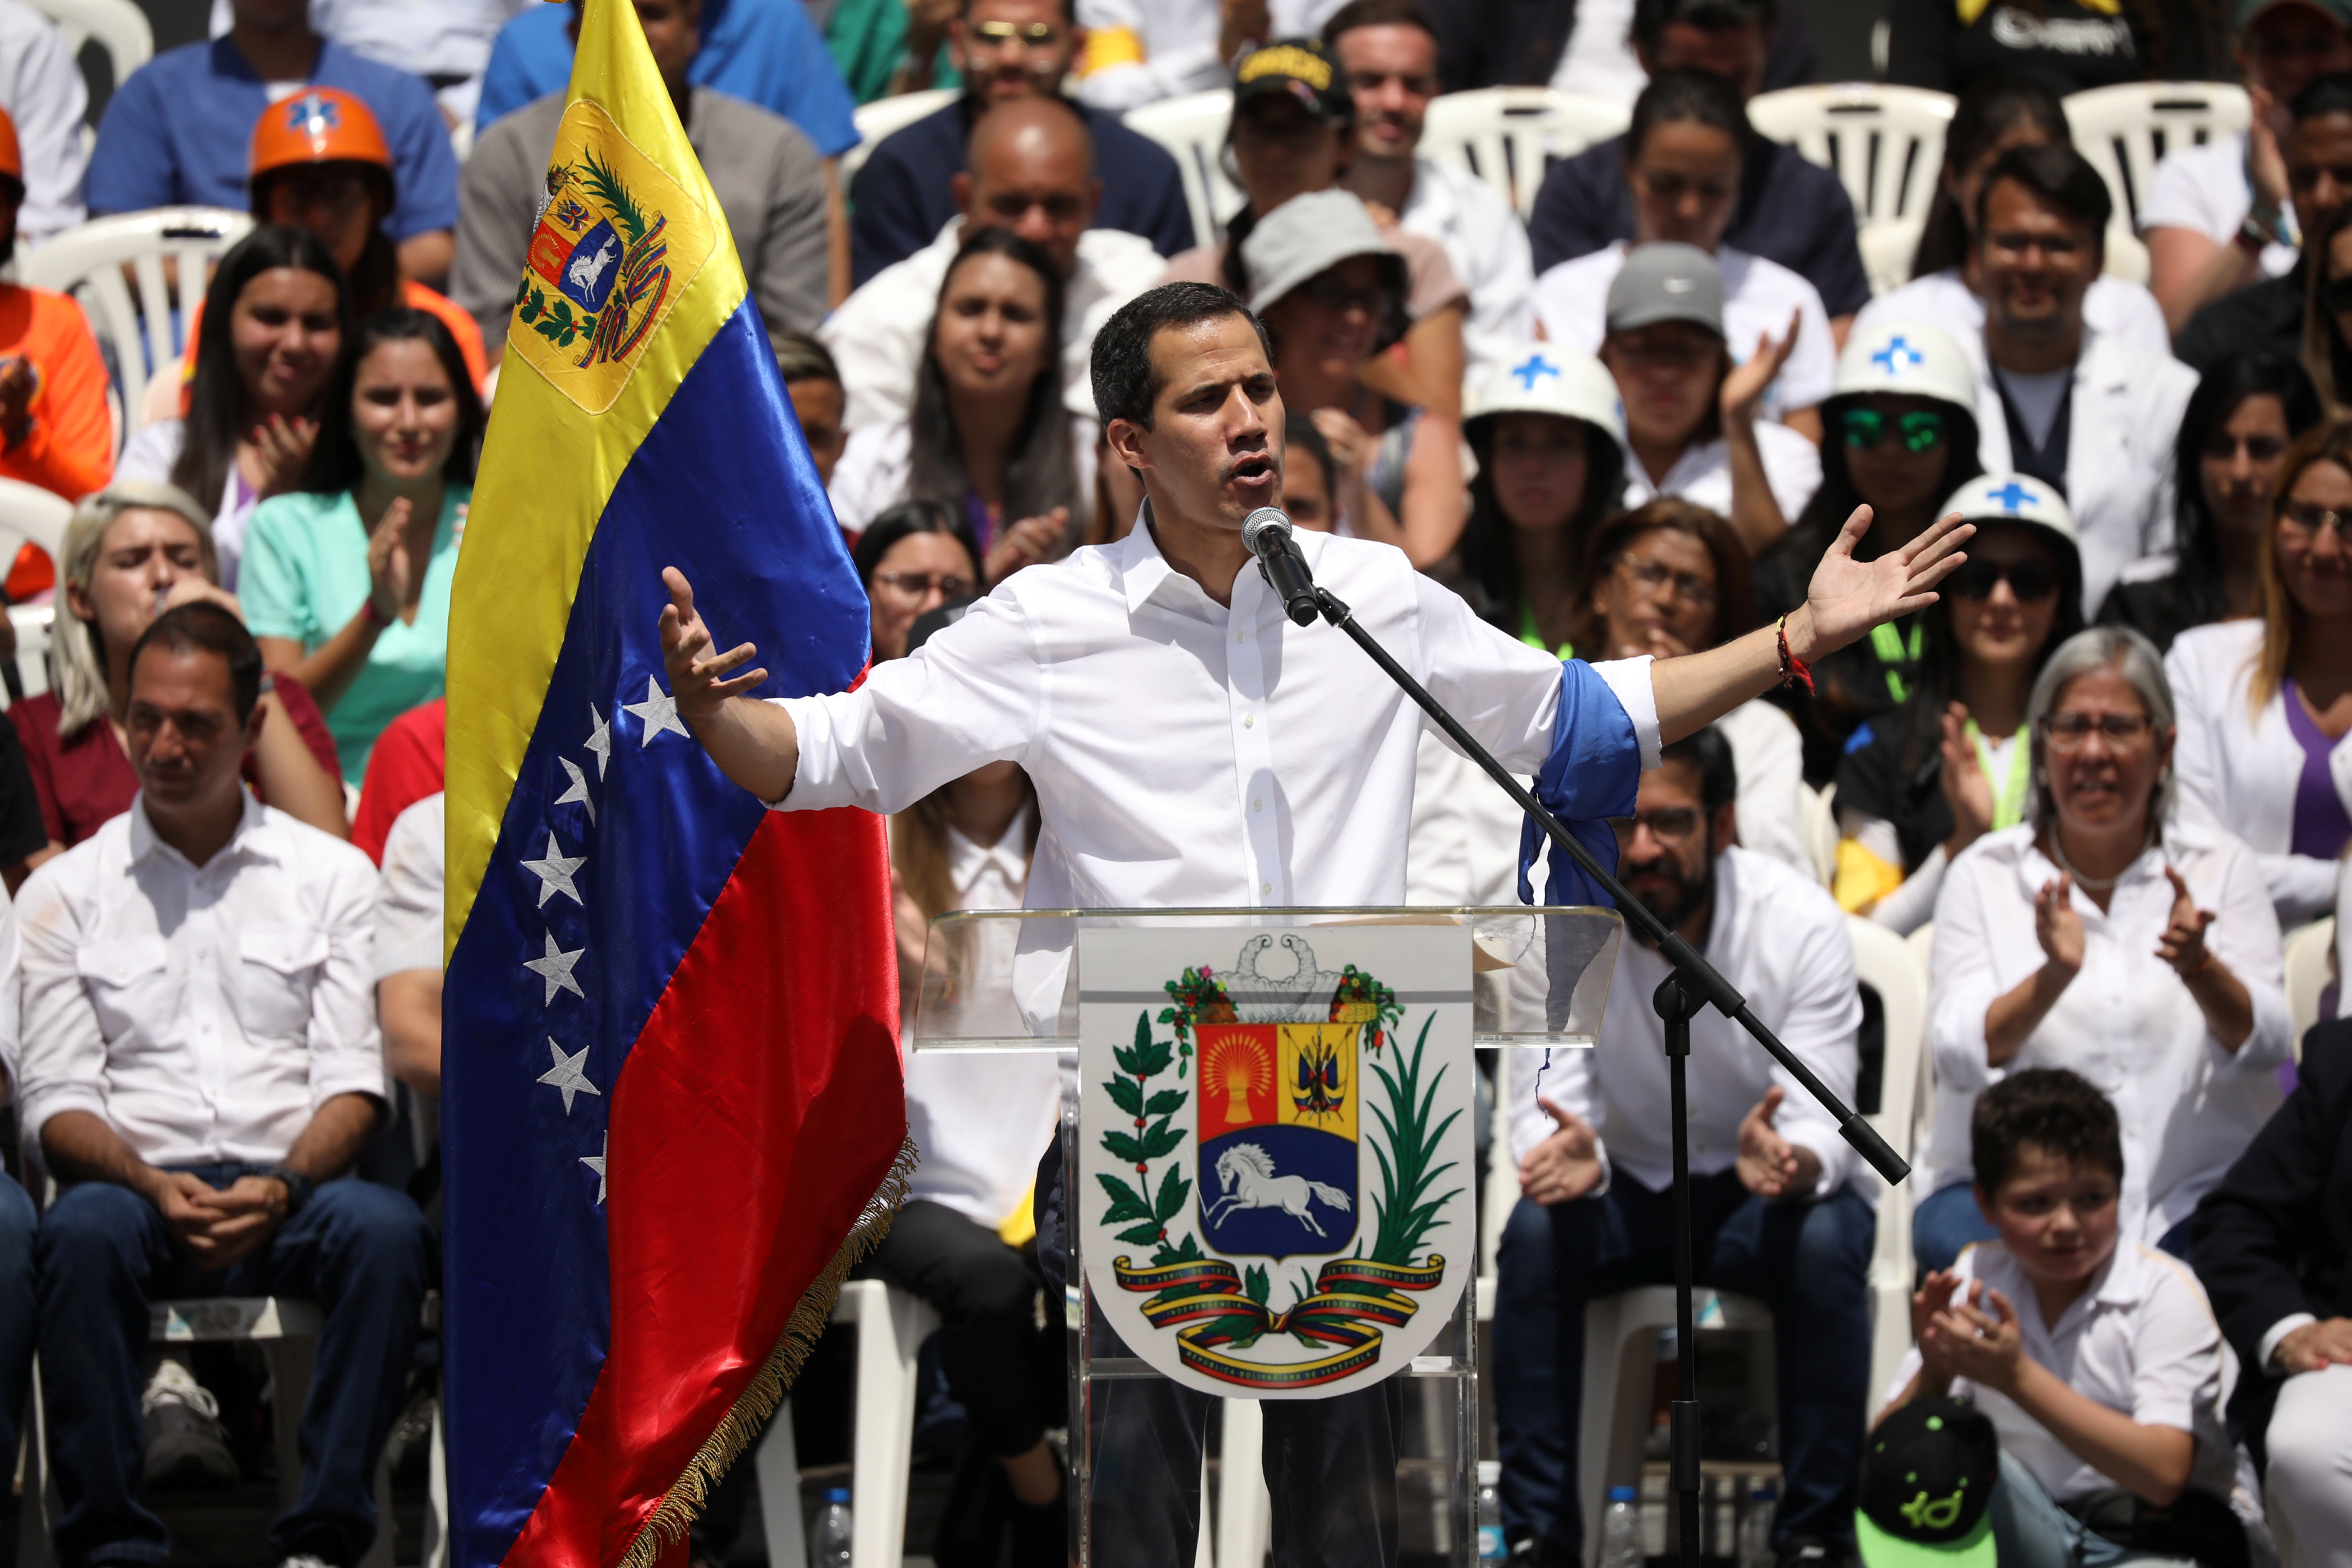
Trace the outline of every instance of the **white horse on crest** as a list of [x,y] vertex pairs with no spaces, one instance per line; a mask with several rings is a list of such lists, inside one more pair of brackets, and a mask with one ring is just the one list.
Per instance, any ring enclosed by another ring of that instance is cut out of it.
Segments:
[[1223,1196],[1208,1211],[1208,1224],[1216,1225],[1227,1214],[1242,1209],[1278,1208],[1302,1222],[1317,1238],[1328,1238],[1328,1233],[1310,1213],[1310,1201],[1318,1200],[1344,1213],[1352,1207],[1349,1195],[1333,1186],[1298,1176],[1277,1176],[1273,1157],[1260,1145],[1247,1143],[1232,1145],[1222,1153],[1214,1166]]

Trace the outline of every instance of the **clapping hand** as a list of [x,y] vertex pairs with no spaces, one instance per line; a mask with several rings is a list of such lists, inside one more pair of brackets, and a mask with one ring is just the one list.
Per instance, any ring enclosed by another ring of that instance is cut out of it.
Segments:
[[1966,1301],[1955,1301],[1933,1314],[1919,1339],[1923,1358],[1950,1368],[1952,1375],[2004,1394],[2012,1393],[2023,1354],[2021,1327],[2013,1304],[2000,1292],[1978,1281],[1970,1282]]
[[747,642],[718,656],[708,656],[714,644],[711,632],[695,607],[692,588],[677,568],[665,568],[662,576],[673,601],[660,612],[658,629],[664,653],[665,668],[679,714],[691,726],[714,716],[729,697],[755,687],[768,676],[763,667],[730,677],[730,674],[756,654],[756,646]]
[[1024,567],[1055,559],[1066,538],[1069,512],[1066,507],[1057,506],[1043,516],[1023,518],[1003,529],[987,552],[982,571],[989,584],[998,583]]
[[19,354],[0,358],[0,433],[11,445],[22,438],[31,420],[30,403],[39,390],[39,374],[31,361]]
[[412,513],[412,502],[405,497],[397,497],[389,506],[370,537],[367,554],[371,581],[369,602],[380,624],[388,626],[399,619],[405,605],[411,582],[411,565],[404,533]]
[[2185,882],[2177,870],[2168,864],[2165,872],[2176,893],[2166,928],[2156,952],[2184,979],[2191,978],[2215,961],[2205,942],[2207,929],[2217,915],[2213,911],[2199,909]]
[[1600,1185],[1602,1174],[1596,1135],[1588,1122],[1548,1099],[1538,1098],[1538,1104],[1556,1123],[1556,1131],[1528,1154],[1521,1165],[1520,1178],[1523,1196],[1540,1204],[1549,1206],[1583,1197]]
[[2080,971],[2084,956],[2084,935],[2081,918],[2072,901],[2073,883],[2070,875],[2063,873],[2043,884],[2034,898],[2035,935],[2048,962],[2070,977]]
[[252,431],[249,438],[261,470],[256,488],[258,497],[265,499],[298,488],[305,474],[316,442],[317,422],[299,416],[289,418],[273,413]]
[[1911,1298],[1911,1323],[1915,1343],[1918,1345],[1923,1356],[1922,1392],[1940,1392],[1947,1388],[1957,1372],[1940,1354],[1941,1339],[1931,1340],[1930,1330],[1938,1315],[1948,1311],[1962,1282],[1956,1271],[1948,1269],[1932,1271]]
[[1947,841],[1948,854],[1955,854],[1990,830],[1995,810],[1990,782],[1985,774],[1978,752],[1965,733],[1969,716],[1964,704],[1949,703],[1941,721],[1941,763],[1939,783],[1954,821],[1954,831]]
[[1723,381],[1719,397],[1720,408],[1725,420],[1745,424],[1752,423],[1763,398],[1790,356],[1801,329],[1801,312],[1792,309],[1787,334],[1776,343],[1768,334],[1759,334],[1753,352],[1746,361],[1735,367]]

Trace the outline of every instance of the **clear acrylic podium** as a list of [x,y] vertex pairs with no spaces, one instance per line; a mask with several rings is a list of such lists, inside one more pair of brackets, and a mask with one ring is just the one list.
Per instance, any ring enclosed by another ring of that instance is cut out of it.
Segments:
[[1477,1185],[1471,1146],[1475,1048],[1590,1049],[1599,1030],[1623,927],[1614,910],[1507,907],[964,912],[934,922],[907,1039],[918,1051],[1056,1051],[1060,1063],[1073,1560],[1084,1568],[1259,1568],[1272,1547],[1281,1561],[1365,1567],[1475,1563]]

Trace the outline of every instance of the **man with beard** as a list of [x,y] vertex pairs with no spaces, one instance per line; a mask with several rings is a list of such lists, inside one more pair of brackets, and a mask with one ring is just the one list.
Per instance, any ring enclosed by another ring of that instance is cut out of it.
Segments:
[[[0,476],[41,486],[73,501],[105,486],[112,475],[113,426],[106,401],[108,380],[96,341],[79,306],[65,294],[0,282]],[[14,121],[0,110],[0,267],[15,253],[18,215],[26,195],[24,163]]]
[[[1653,946],[1629,939],[1620,957],[1597,1046],[1591,1051],[1512,1052],[1513,1144],[1524,1195],[1502,1238],[1495,1326],[1496,1363],[1513,1371],[1496,1384],[1506,1532],[1538,1563],[1584,1562],[1577,1469],[1586,1302],[1673,1277],[1669,1087],[1663,1030],[1651,1001],[1669,966]],[[1687,1090],[1696,1281],[1760,1297],[1772,1307],[1784,1490],[1772,1533],[1780,1565],[1849,1558],[1867,1391],[1867,1265],[1875,1227],[1856,1160],[1822,1108],[1737,1025],[1710,1009],[1693,1020]],[[1728,743],[1711,727],[1663,748],[1659,768],[1642,776],[1634,817],[1617,821],[1621,876],[1632,894],[1716,964],[1792,1052],[1841,1097],[1852,1101],[1859,1070],[1860,1005],[1850,939],[1835,901],[1802,873],[1735,843],[1736,774]]]

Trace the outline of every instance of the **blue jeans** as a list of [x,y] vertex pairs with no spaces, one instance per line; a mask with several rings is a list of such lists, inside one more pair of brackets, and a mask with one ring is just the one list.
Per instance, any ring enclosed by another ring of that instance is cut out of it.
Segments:
[[[325,1183],[259,1253],[225,1270],[199,1270],[173,1245],[163,1216],[145,1198],[122,1186],[93,1181],[68,1187],[41,1219],[38,1235],[40,1344],[51,1460],[64,1506],[54,1532],[56,1556],[64,1568],[97,1563],[167,1563],[171,1550],[165,1525],[137,1501],[143,1460],[142,1393],[152,1300],[272,1295],[317,1302],[324,1316],[309,1396],[299,1416],[301,1485],[294,1508],[270,1524],[270,1547],[281,1556],[305,1552],[339,1565],[355,1564],[374,1538],[373,1471],[404,1392],[435,1242],[422,1214],[404,1192],[349,1178]],[[186,1169],[219,1187],[259,1167],[203,1165]]]
[[[1868,1262],[1875,1229],[1872,1207],[1848,1187],[1818,1202],[1770,1203],[1748,1193],[1732,1171],[1693,1179],[1696,1281],[1760,1297],[1772,1307],[1784,1491],[1773,1528],[1775,1544],[1803,1535],[1850,1546],[1867,1399]],[[1494,1338],[1503,1522],[1513,1540],[1538,1534],[1571,1555],[1583,1548],[1577,1472],[1587,1301],[1674,1278],[1670,1195],[1646,1189],[1620,1170],[1607,1194],[1547,1208],[1522,1199],[1507,1223],[1500,1248]]]
[[[19,1418],[28,1396],[37,1318],[35,1281],[35,1251],[38,1216],[30,1198],[14,1180],[0,1173],[0,1454],[15,1455],[19,1437]],[[14,1511],[0,1499],[0,1515]]]
[[2180,1568],[2196,1568],[2192,1561],[2121,1546],[2095,1532],[2058,1505],[2024,1465],[2004,1451],[2000,1460],[2000,1479],[1989,1509],[2000,1568],[2116,1568],[2123,1563],[2178,1563]]
[[1998,1239],[1998,1234],[1976,1207],[1971,1184],[1962,1182],[1941,1188],[1916,1203],[1912,1217],[1915,1261],[1921,1275],[1951,1268],[1960,1253],[1972,1244]]

